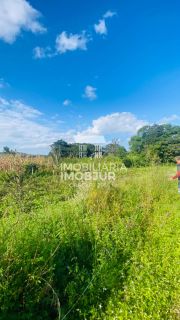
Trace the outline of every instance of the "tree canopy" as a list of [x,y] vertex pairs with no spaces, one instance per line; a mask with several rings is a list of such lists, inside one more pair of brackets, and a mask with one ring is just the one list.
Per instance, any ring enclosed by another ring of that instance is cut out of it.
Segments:
[[165,124],[159,125],[155,124],[151,126],[145,126],[138,131],[136,136],[133,136],[130,141],[130,152],[137,153],[146,158],[146,160],[154,160],[158,162],[165,163],[174,161],[175,157],[180,155],[180,126],[173,126],[169,124]]

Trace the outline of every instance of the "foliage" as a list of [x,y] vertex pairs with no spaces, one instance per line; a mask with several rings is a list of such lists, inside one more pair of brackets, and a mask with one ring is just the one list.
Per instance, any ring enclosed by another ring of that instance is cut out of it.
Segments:
[[160,125],[155,124],[151,126],[146,126],[142,128],[138,131],[137,135],[131,138],[130,143],[130,148],[133,153],[139,154],[146,159],[147,163],[169,163],[174,161],[175,157],[180,154],[180,126],[173,126],[168,124]]
[[[80,153],[79,147],[80,145],[76,143],[72,144],[70,144],[62,140],[58,140],[51,145],[51,150],[50,154],[52,157],[55,163],[57,164],[60,162],[61,158],[65,158],[69,157],[71,158],[75,157],[75,158],[79,157],[79,151]],[[84,148],[85,148],[84,153],[85,156],[90,157],[94,155],[95,150],[95,146],[91,144],[83,144]]]
[[15,154],[16,152],[12,150],[7,146],[6,145],[3,149],[3,153],[6,154]]
[[122,159],[125,159],[127,155],[127,149],[126,151],[125,147],[121,146],[117,143],[115,142],[113,142],[109,144],[105,147],[104,151],[105,155],[111,155],[116,156]]

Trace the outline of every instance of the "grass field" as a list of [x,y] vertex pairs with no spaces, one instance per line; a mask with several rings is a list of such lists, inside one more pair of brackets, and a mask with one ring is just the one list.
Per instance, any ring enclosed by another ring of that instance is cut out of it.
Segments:
[[177,185],[175,181],[170,181],[169,176],[175,172],[175,168],[166,166],[158,167],[129,169],[126,173],[117,170],[115,181],[62,181],[59,175],[51,169],[44,169],[30,174],[28,170],[20,168],[18,173],[3,167],[0,174],[0,213],[1,217],[0,232],[0,320],[49,320],[64,319],[79,320],[83,319],[94,320],[174,320],[180,318],[179,291],[180,286],[179,279],[180,271],[179,264],[180,252],[178,243],[180,224],[179,214],[180,210],[180,196],[177,192]]

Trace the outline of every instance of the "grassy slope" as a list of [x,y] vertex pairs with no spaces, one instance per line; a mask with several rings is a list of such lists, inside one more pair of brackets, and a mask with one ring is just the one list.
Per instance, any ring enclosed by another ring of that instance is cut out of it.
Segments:
[[[76,187],[76,193],[73,197],[71,184],[66,190],[63,183],[63,192],[69,194],[70,200],[58,198],[56,185],[55,192],[55,200],[47,194],[43,196],[47,201],[33,212],[24,214],[20,211],[7,213],[1,218],[0,233],[0,303],[1,307],[0,319],[18,320],[33,319],[39,320],[60,319],[96,319],[109,320],[120,319],[124,320],[159,319],[179,319],[179,300],[178,283],[179,269],[178,264],[179,258],[178,235],[179,225],[180,200],[175,183],[168,180],[167,172],[172,169],[166,168],[137,169],[131,171],[125,176],[119,175],[116,183],[83,183]],[[52,189],[47,192],[53,194],[53,182]]]

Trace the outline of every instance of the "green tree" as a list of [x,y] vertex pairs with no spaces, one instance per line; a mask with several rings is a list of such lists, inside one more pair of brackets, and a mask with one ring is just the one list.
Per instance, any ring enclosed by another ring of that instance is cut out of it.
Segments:
[[59,163],[59,162],[62,157],[66,157],[69,156],[69,147],[68,143],[63,140],[59,140],[55,142],[51,145],[51,149],[50,154],[52,157],[55,163]]
[[4,146],[3,149],[3,153],[8,154],[16,154],[16,151],[12,150],[7,146]]
[[162,163],[166,163],[174,161],[174,158],[180,154],[180,126],[173,126],[169,124],[164,124],[160,125],[156,124],[151,126],[146,126],[142,128],[138,131],[137,135],[131,138],[130,143],[130,148],[131,152],[138,153],[143,157],[145,156],[146,160],[150,163],[151,162]]
[[119,144],[119,140],[117,139],[113,139],[112,142],[105,147],[105,154],[107,155],[111,155],[121,157],[119,158],[123,159],[125,158],[127,154],[127,150],[124,148],[126,147],[124,147]]

